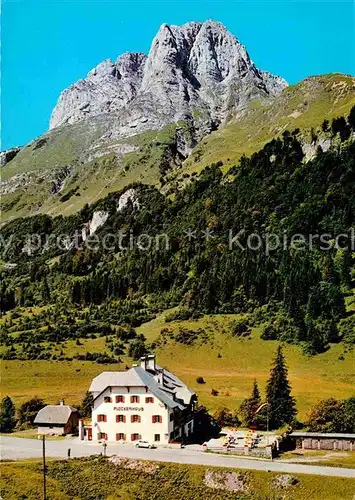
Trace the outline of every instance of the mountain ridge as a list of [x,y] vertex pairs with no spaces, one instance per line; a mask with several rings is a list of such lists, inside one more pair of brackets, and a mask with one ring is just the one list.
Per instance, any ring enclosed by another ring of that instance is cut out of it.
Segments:
[[[89,72],[89,77],[74,84],[74,90],[63,90],[69,104],[79,92],[78,105],[57,111],[58,121],[62,120],[66,112],[73,113],[74,123],[60,124],[21,148],[2,155],[2,179],[0,188],[3,220],[41,213],[66,215],[80,210],[83,206],[135,182],[152,184],[167,192],[174,192],[193,175],[212,163],[222,161],[225,169],[235,165],[243,154],[252,154],[274,137],[280,136],[285,130],[300,129],[300,137],[309,158],[326,137],[320,127],[324,119],[330,120],[342,114],[346,115],[355,103],[355,81],[354,77],[338,74],[310,77],[295,85],[285,87],[275,96],[270,80],[275,78],[255,67],[243,45],[218,22],[190,23],[182,27],[163,25],[154,39],[149,57],[141,53],[124,53],[115,61],[105,60]],[[107,95],[99,89],[103,78],[108,92],[115,95],[111,111],[105,108]],[[320,139],[316,146],[310,144],[313,127]],[[86,100],[93,96],[92,109],[86,106]],[[269,80],[269,94],[262,88]],[[146,71],[131,71],[147,65]],[[124,98],[129,103],[122,109]],[[121,94],[117,94],[118,84]]]
[[232,113],[243,110],[251,99],[278,95],[287,84],[285,80],[257,69],[244,46],[220,23],[213,21],[207,21],[203,23],[192,22],[181,26],[163,24],[154,38],[148,55],[128,52],[119,56],[115,62],[109,59],[101,62],[88,73],[87,77],[75,83],[63,91],[52,113],[50,124],[50,129],[103,113],[118,113],[118,133],[126,133],[125,128],[135,121],[135,129],[141,131],[154,128],[158,119],[158,127],[180,119],[189,119],[196,122],[193,111],[199,109],[203,114],[206,125],[212,128],[224,121]]

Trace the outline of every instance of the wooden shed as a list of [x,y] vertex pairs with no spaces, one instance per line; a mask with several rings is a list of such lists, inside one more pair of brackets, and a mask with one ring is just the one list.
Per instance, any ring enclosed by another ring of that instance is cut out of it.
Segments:
[[306,432],[293,432],[288,436],[294,444],[296,449],[325,450],[334,450],[355,451],[355,434],[339,433],[328,433]]

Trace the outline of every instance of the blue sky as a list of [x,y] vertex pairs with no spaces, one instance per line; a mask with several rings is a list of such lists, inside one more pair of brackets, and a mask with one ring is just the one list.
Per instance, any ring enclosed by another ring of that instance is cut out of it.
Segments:
[[309,75],[339,71],[355,75],[355,17],[354,2],[350,0],[340,1],[292,0],[272,1],[226,1],[168,0],[162,1],[140,0],[63,1],[4,0],[2,6],[2,145],[2,149],[24,144],[47,130],[51,111],[61,91],[75,81],[85,76],[90,69],[106,58],[116,59],[119,54],[128,51],[148,51],[152,39],[161,23],[175,24],[212,19],[221,21],[247,48],[251,57],[258,67],[283,76],[292,84]]

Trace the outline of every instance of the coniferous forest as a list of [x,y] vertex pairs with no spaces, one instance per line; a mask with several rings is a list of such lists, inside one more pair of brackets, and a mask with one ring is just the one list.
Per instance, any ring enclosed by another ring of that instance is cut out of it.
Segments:
[[[23,351],[29,359],[41,358],[40,342],[87,337],[95,331],[107,336],[112,324],[121,325],[122,342],[134,337],[134,327],[152,318],[160,311],[176,305],[175,319],[184,319],[208,313],[245,313],[240,323],[235,325],[236,334],[247,331],[249,327],[262,324],[262,338],[297,343],[308,355],[325,351],[331,343],[343,342],[351,346],[355,341],[355,314],[346,311],[345,299],[353,294],[354,283],[355,169],[355,144],[348,139],[355,130],[352,111],[348,119],[332,121],[333,134],[340,137],[339,147],[323,152],[320,146],[313,160],[306,161],[296,132],[285,132],[249,158],[243,156],[238,165],[225,172],[221,162],[208,166],[181,190],[164,195],[156,187],[140,184],[128,186],[135,192],[135,202],[129,201],[123,210],[117,210],[120,197],[127,189],[114,193],[68,217],[41,215],[14,220],[2,228],[1,308],[4,313],[19,307],[51,305],[34,320],[23,318],[16,343],[23,343]],[[95,238],[82,239],[82,229],[98,210],[107,213],[108,219],[95,233]],[[10,324],[1,327],[1,339],[8,348],[3,357],[14,360],[20,354],[14,350]],[[138,355],[144,351],[144,341],[138,338],[134,347]],[[55,240],[65,234],[67,248],[59,248]],[[27,239],[36,234],[36,246]],[[79,245],[71,244],[75,234]],[[154,242],[147,248],[148,237]],[[110,241],[109,248],[101,243]],[[66,310],[65,318],[58,313]]]

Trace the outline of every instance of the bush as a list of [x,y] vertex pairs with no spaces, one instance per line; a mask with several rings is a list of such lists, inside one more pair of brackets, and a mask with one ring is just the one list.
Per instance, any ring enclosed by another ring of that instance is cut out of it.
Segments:
[[332,398],[321,401],[310,410],[306,424],[311,432],[322,432],[327,433],[338,432],[342,432],[342,425],[344,408],[344,404],[342,401],[338,401]]
[[232,335],[239,337],[246,337],[250,335],[251,333],[251,328],[250,330],[248,319],[240,319],[233,321],[231,324],[231,329]]
[[314,432],[337,433],[355,433],[355,397],[351,397],[346,400],[336,400],[332,398],[320,401],[319,403],[312,407],[308,415],[308,419],[306,423],[310,431]]
[[138,339],[130,342],[128,350],[128,355],[134,359],[134,360],[138,360],[143,356],[147,354],[147,349],[143,340],[142,339]]
[[299,327],[295,324],[295,321],[282,311],[279,311],[264,327],[261,336],[262,340],[278,340],[292,343],[300,340],[301,336],[301,331]]
[[205,332],[204,330],[200,328],[197,330],[193,330],[186,328],[180,327],[174,337],[175,341],[185,345],[193,345]]
[[187,320],[193,318],[197,318],[201,316],[201,315],[194,311],[186,307],[180,307],[180,308],[166,315],[165,320],[165,322],[177,321],[178,320]]
[[37,414],[39,410],[41,410],[45,405],[44,400],[36,396],[25,403],[23,403],[20,407],[18,411],[18,420],[19,424],[23,424],[28,423],[32,425]]
[[15,411],[15,407],[10,397],[6,395],[3,399],[0,404],[0,432],[12,432],[16,424]]
[[355,314],[352,314],[352,315],[348,317],[341,320],[339,324],[339,335],[344,342],[349,343],[347,344],[355,345]]
[[225,408],[220,408],[215,412],[213,416],[215,421],[217,422],[220,427],[227,427],[238,426],[240,425],[240,421],[236,413],[234,415],[229,409]]

